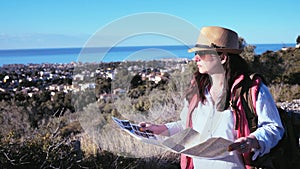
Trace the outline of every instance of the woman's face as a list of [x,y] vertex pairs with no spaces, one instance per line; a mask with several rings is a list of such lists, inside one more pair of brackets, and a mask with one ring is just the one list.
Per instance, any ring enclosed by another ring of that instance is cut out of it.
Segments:
[[194,60],[197,64],[198,69],[201,74],[209,74],[211,75],[217,73],[224,73],[225,71],[222,65],[222,62],[220,56],[214,51],[200,51],[195,53]]

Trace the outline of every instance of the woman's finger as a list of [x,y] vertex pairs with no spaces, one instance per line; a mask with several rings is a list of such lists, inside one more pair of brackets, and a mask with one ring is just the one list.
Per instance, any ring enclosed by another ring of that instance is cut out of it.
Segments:
[[138,126],[142,127],[146,127],[146,122],[142,122],[138,124],[140,125]]

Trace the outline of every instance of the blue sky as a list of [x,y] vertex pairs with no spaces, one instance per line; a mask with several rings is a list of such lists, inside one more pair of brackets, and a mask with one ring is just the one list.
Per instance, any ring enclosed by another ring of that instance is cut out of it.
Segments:
[[230,1],[218,0],[209,1],[193,0],[189,1],[169,0],[151,0],[146,1],[142,0],[111,0],[107,1],[93,0],[28,0],[24,1],[14,0],[0,0],[0,18],[1,22],[0,31],[0,49],[35,48],[76,47],[82,47],[93,34],[110,23],[128,15],[146,12],[155,12],[169,14],[183,19],[191,23],[200,29],[202,26],[215,25],[227,27],[237,31],[249,44],[276,43],[286,44],[296,42],[296,38],[300,35],[299,9],[300,3],[298,0],[275,0],[271,1],[253,0],[249,1],[235,0]]

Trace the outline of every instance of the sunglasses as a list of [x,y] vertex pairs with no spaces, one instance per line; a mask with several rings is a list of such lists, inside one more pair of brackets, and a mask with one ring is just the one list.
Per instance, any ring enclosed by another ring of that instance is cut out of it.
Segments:
[[[197,51],[195,52],[195,55],[203,56],[208,54],[215,54],[215,55],[218,55],[220,53],[212,50],[207,50],[207,51]],[[221,54],[221,53],[220,54]]]

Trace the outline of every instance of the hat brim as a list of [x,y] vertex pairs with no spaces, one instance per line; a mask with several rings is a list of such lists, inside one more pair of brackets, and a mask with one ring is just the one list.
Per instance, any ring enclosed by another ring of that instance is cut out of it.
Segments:
[[239,49],[223,48],[204,48],[198,47],[195,47],[188,49],[189,54],[190,53],[200,51],[211,51],[213,50],[217,52],[225,52],[233,54],[239,54],[244,50]]

